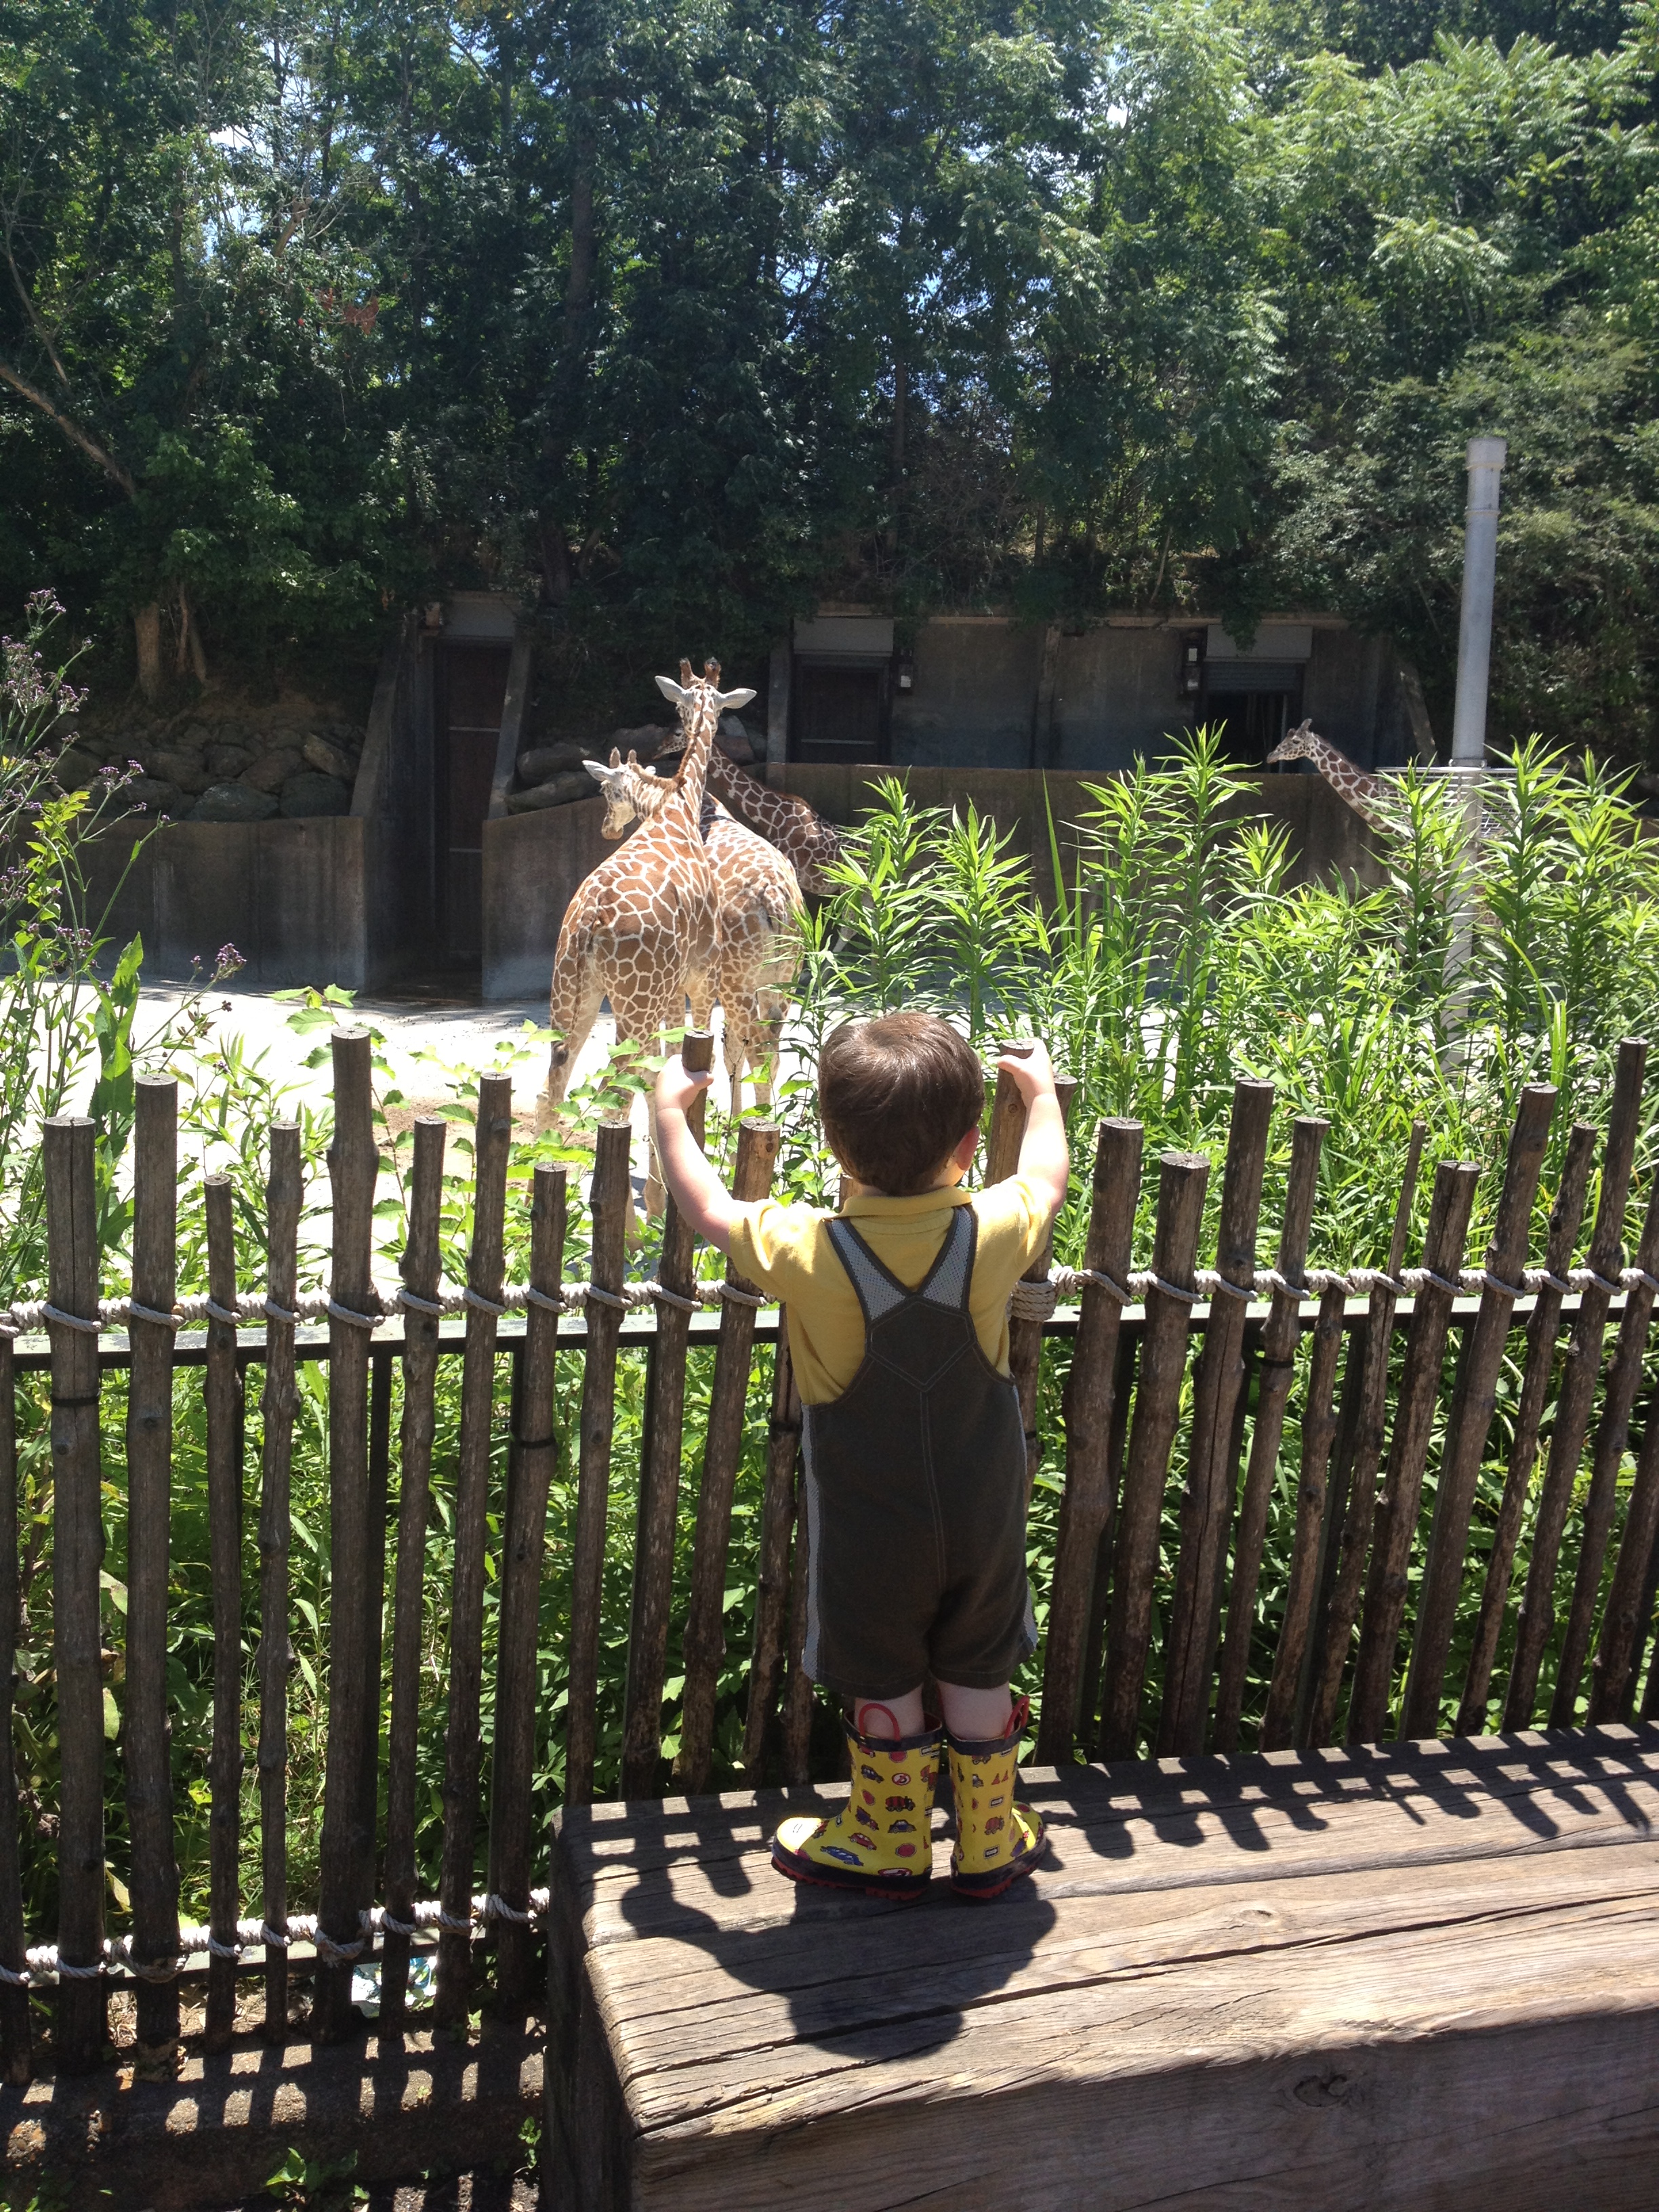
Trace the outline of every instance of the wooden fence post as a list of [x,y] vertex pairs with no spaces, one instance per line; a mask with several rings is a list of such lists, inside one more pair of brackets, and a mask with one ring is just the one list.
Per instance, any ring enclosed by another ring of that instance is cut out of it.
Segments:
[[[728,1260],[725,1283],[736,1295],[723,1301],[703,1458],[684,1644],[684,1685],[680,1749],[673,1767],[674,1781],[693,1796],[707,1789],[720,1671],[725,1657],[723,1611],[734,1486],[742,1450],[757,1310],[757,1288]],[[742,1202],[764,1199],[770,1188],[781,1132],[777,1124],[745,1122],[739,1128],[732,1194]]]
[[[1036,1407],[1042,1338],[1042,1322],[1013,1314],[1009,1319],[1010,1371],[1018,1394],[1027,1459],[1028,1481],[1036,1475],[1041,1455],[1041,1441],[1036,1430]],[[1025,1103],[1011,1075],[999,1069],[995,1084],[990,1132],[986,1143],[984,1183],[987,1188],[1016,1173],[1026,1119]],[[1028,1266],[1022,1279],[1030,1282],[1047,1281],[1052,1258],[1052,1225],[1041,1249]],[[1067,1125],[1078,1087],[1076,1078],[1056,1071],[1055,1089],[1063,1120]],[[1028,1048],[1017,1044],[1003,1049],[1018,1054]]]
[[751,1789],[763,1786],[766,1735],[783,1674],[791,1576],[790,1539],[794,1511],[796,1465],[800,1453],[803,1419],[787,1343],[787,1313],[781,1309],[775,1355],[757,1578],[754,1644],[745,1714],[743,1754],[745,1779]]
[[574,1806],[592,1802],[597,1736],[598,1663],[617,1353],[629,1192],[630,1127],[625,1120],[603,1122],[597,1132],[590,1197],[592,1224],[592,1292],[586,1305],[586,1341],[580,1417],[579,1488],[572,1572],[565,1802]]
[[1386,1279],[1371,1288],[1365,1322],[1350,1337],[1349,1372],[1358,1374],[1352,1458],[1327,1505],[1328,1542],[1335,1566],[1309,1685],[1306,1744],[1320,1747],[1330,1741],[1355,1621],[1358,1617],[1365,1568],[1371,1540],[1376,1486],[1387,1431],[1388,1386],[1398,1281],[1406,1249],[1425,1129],[1419,1121],[1413,1125],[1391,1239]]
[[489,1890],[507,1910],[495,1926],[497,2007],[503,2014],[521,2021],[530,2000],[536,1935],[529,1913],[533,1828],[532,1782],[538,1709],[537,1645],[549,1492],[560,1442],[556,1425],[556,1374],[560,1298],[567,1221],[567,1175],[564,1167],[543,1163],[534,1169],[532,1203],[532,1246],[526,1335],[508,1464],[496,1679],[496,1714],[492,1776]]
[[1215,1637],[1231,1504],[1233,1421],[1245,1372],[1243,1353],[1247,1310],[1254,1289],[1256,1237],[1273,1091],[1268,1084],[1243,1079],[1235,1084],[1221,1205],[1216,1271],[1220,1281],[1235,1285],[1232,1295],[1218,1287],[1212,1297],[1195,1376],[1188,1481],[1182,1502],[1181,1539],[1168,1633],[1158,1747],[1163,1754],[1193,1754],[1203,1750]]
[[1292,1151],[1277,1263],[1280,1283],[1274,1288],[1263,1336],[1254,1434],[1240,1510],[1216,1705],[1212,1748],[1224,1754],[1237,1752],[1267,1518],[1300,1334],[1301,1290],[1316,1191],[1319,1157],[1328,1123],[1311,1116],[1297,1116],[1293,1124]]
[[1408,1738],[1437,1734],[1443,1678],[1451,1642],[1480,1471],[1496,1408],[1498,1382],[1510,1331],[1515,1299],[1522,1291],[1532,1212],[1557,1094],[1553,1085],[1524,1086],[1510,1135],[1504,1185],[1485,1264],[1486,1279],[1478,1314],[1462,1348],[1442,1458],[1426,1560],[1418,1599],[1401,1730]]
[[1296,1517],[1282,1619],[1259,1745],[1264,1752],[1288,1748],[1293,1741],[1305,1659],[1318,1596],[1321,1544],[1326,1518],[1328,1470],[1337,1428],[1334,1388],[1344,1332],[1346,1291],[1340,1284],[1322,1292],[1315,1324],[1303,1423]]
[[1107,1632],[1117,1508],[1124,1466],[1139,1353],[1139,1333],[1128,1333],[1121,1326],[1113,1377],[1113,1401],[1105,1464],[1106,1516],[1094,1562],[1083,1669],[1083,1707],[1079,1728],[1091,1758],[1099,1758],[1098,1723],[1103,1698]]
[[[1592,1726],[1621,1720],[1632,1688],[1641,1638],[1653,1605],[1652,1569],[1659,1529],[1659,1391],[1656,1388],[1647,1402],[1644,1429],[1620,1552],[1604,1615],[1601,1641],[1593,1669],[1588,1720]],[[1650,1680],[1659,1676],[1656,1665]]]
[[[695,1235],[671,1194],[666,1198],[658,1271],[655,1330],[650,1360],[641,1455],[621,1766],[621,1793],[624,1800],[659,1795],[663,1687],[673,1596],[672,1577],[684,1441],[684,1390],[690,1327],[695,1300]],[[679,1055],[688,1073],[713,1068],[713,1034],[688,1030]],[[702,1145],[707,1100],[706,1089],[688,1103],[686,1119],[690,1135]]]
[[1544,1270],[1559,1287],[1547,1283],[1538,1291],[1527,1332],[1527,1353],[1502,1498],[1494,1530],[1455,1731],[1460,1736],[1485,1733],[1492,1676],[1508,1604],[1515,1553],[1537,1452],[1547,1391],[1554,1367],[1562,1301],[1584,1207],[1589,1176],[1599,1133],[1593,1124],[1576,1123],[1570,1133],[1562,1176],[1550,1219]]
[[[130,1318],[131,1366],[127,1413],[128,1526],[126,1673],[123,1741],[131,1858],[133,1956],[137,1964],[165,1974],[179,1954],[178,1877],[167,1710],[167,1659],[174,1329],[170,1319],[175,1297],[177,1231],[177,1082],[168,1078],[139,1077],[135,1083],[132,1304],[157,1316]],[[136,1992],[137,2040],[142,2064],[162,2064],[176,2052],[179,2024],[178,1982],[139,1976]]]
[[1100,1755],[1107,1759],[1135,1756],[1147,1654],[1162,1500],[1177,1424],[1186,1364],[1195,1255],[1210,1164],[1206,1156],[1170,1151],[1162,1155],[1153,1261],[1155,1285],[1148,1293],[1133,1425],[1119,1510],[1100,1737]]
[[1425,1247],[1424,1268],[1428,1277],[1415,1296],[1392,1435],[1383,1494],[1376,1501],[1370,1568],[1347,1733],[1351,1744],[1380,1741],[1387,1726],[1395,1657],[1407,1598],[1409,1558],[1416,1528],[1422,1480],[1432,1432],[1452,1305],[1457,1292],[1470,1213],[1480,1178],[1479,1164],[1443,1162],[1437,1165]]
[[1587,1261],[1591,1279],[1583,1291],[1557,1401],[1550,1450],[1536,1512],[1526,1583],[1517,1617],[1515,1647],[1503,1715],[1506,1730],[1532,1727],[1540,1668],[1554,1626],[1554,1585],[1560,1545],[1597,1390],[1607,1318],[1623,1252],[1623,1230],[1638,1127],[1647,1045],[1644,1040],[1626,1039],[1620,1045],[1597,1207]]
[[363,1881],[369,1840],[362,1832],[362,1767],[375,1748],[365,1737],[366,1709],[359,1692],[368,1662],[368,1579],[369,1565],[368,1388],[370,1334],[376,1305],[371,1272],[373,1210],[379,1163],[372,1126],[372,1039],[362,1030],[336,1030],[332,1035],[334,1136],[328,1155],[332,1200],[332,1259],[330,1290],[329,1436],[331,1567],[329,1653],[330,1709],[319,1865],[319,1939],[312,2024],[319,2042],[340,2040],[362,2025],[349,1997],[354,1961],[365,1946],[361,1914],[371,1900]]
[[428,1522],[435,1425],[434,1394],[440,1343],[441,1230],[447,1123],[439,1116],[420,1116],[414,1121],[406,1243],[399,1272],[410,1300],[404,1306],[404,1396],[399,1438],[399,1487],[388,1753],[385,1906],[386,1919],[382,1950],[380,2035],[393,2040],[403,2033],[416,1893],[416,1775]]
[[810,1781],[810,1745],[814,1685],[805,1667],[805,1648],[810,1572],[810,1518],[806,1506],[805,1461],[798,1466],[795,1490],[795,1518],[790,1566],[787,1674],[785,1690],[781,1735],[783,1778],[786,1786],[799,1787]]
[[14,1683],[20,1612],[15,1334],[9,1327],[0,1329],[0,1676],[8,1688],[0,1724],[0,1962],[11,1978],[0,1984],[0,2074],[12,2086],[25,2086],[32,2075],[30,2000],[26,1978],[27,1937],[21,1879],[20,1806],[16,1794],[13,1742]]
[[205,2049],[224,2049],[234,2029],[236,2002],[236,1933],[240,1899],[240,1797],[243,1764],[241,1737],[241,1544],[242,1525],[241,1390],[237,1357],[237,1297],[232,1187],[228,1177],[217,1174],[204,1178],[210,1301],[205,1385],[214,1698],[210,1763],[210,1936],[220,1948],[210,1956],[204,2034]]
[[1552,1727],[1570,1728],[1576,1720],[1578,1688],[1589,1652],[1616,1501],[1617,1478],[1628,1441],[1630,1418],[1641,1382],[1655,1300],[1651,1285],[1659,1268],[1659,1175],[1653,1176],[1644,1225],[1632,1262],[1638,1279],[1628,1287],[1614,1357],[1605,1386],[1603,1413],[1596,1434],[1573,1592],[1550,1716]]
[[[298,1409],[295,1344],[298,1227],[303,1194],[301,1135],[297,1122],[279,1121],[271,1126],[267,1193],[266,1362],[262,1404],[264,1431],[258,1544],[261,1564],[258,1670],[260,1716],[258,1755],[260,1800],[263,1921],[277,1936],[285,1935],[288,1907],[286,1816],[291,1469],[294,1422]],[[288,2027],[288,1962],[285,1947],[269,1942],[264,1953],[264,2033],[268,2040],[285,2037]]]
[[48,1328],[52,1347],[51,1444],[53,1470],[52,1615],[61,1775],[58,1844],[59,1979],[53,2040],[56,2066],[65,2074],[87,2073],[99,2063],[106,2038],[106,2007],[102,1962],[106,1876],[104,1813],[105,1736],[99,1577],[104,1553],[100,1426],[99,1267],[95,1199],[95,1124],[85,1116],[59,1116],[44,1123],[44,1154],[48,1237]]
[[1085,1271],[1110,1282],[1085,1281],[1082,1291],[1073,1361],[1065,1391],[1066,1474],[1050,1591],[1037,1761],[1048,1765],[1069,1764],[1078,1723],[1094,1578],[1103,1539],[1109,1539],[1109,1468],[1117,1354],[1140,1182],[1143,1132],[1138,1121],[1103,1120],[1097,1131],[1090,1222],[1084,1258]]
[[450,1614],[449,1691],[446,1738],[443,1835],[434,2021],[441,2025],[465,2021],[471,1989],[471,1903],[478,1814],[483,1608],[496,1345],[503,1284],[506,1182],[512,1134],[510,1077],[489,1073],[479,1079],[474,1152],[473,1229],[467,1269],[467,1298],[454,1520],[454,1561]]

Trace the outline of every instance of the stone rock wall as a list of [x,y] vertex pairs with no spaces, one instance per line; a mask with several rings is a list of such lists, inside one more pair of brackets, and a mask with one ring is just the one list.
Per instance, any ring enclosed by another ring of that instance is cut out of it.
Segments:
[[241,823],[347,814],[365,737],[363,728],[298,700],[265,708],[212,709],[205,703],[171,719],[151,718],[138,713],[82,728],[60,757],[58,778],[69,789],[90,785],[107,772],[129,778],[120,793],[126,805],[173,819]]

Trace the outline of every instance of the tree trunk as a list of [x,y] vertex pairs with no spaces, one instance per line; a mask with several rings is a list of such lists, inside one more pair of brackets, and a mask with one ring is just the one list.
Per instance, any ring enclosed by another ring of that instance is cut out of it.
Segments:
[[161,635],[161,610],[158,603],[152,602],[136,610],[133,616],[137,651],[138,682],[141,691],[146,701],[153,704],[160,698],[162,684]]
[[894,394],[890,439],[890,520],[887,533],[889,555],[896,551],[899,540],[905,466],[908,383],[908,362],[901,356],[894,360]]
[[182,678],[188,665],[198,684],[205,689],[208,679],[207,665],[198,629],[185,586],[181,583],[179,588],[179,628],[176,672]]

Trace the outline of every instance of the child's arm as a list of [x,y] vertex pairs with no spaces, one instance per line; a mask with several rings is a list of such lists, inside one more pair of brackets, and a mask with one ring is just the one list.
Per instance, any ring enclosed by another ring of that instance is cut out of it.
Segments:
[[1044,1045],[1036,1042],[1023,1054],[1006,1054],[997,1061],[998,1069],[1011,1074],[1026,1104],[1026,1121],[1016,1171],[1048,1204],[1050,1217],[1058,1213],[1066,1197],[1070,1163],[1065,1127],[1055,1091],[1053,1068]]
[[710,1073],[688,1073],[678,1055],[665,1062],[654,1085],[657,1146],[664,1179],[683,1218],[690,1222],[698,1237],[727,1254],[736,1217],[735,1203],[690,1133],[685,1117],[685,1108],[712,1079]]

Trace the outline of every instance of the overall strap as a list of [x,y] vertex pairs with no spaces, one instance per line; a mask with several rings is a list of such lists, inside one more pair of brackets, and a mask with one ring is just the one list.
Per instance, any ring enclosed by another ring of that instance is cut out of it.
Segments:
[[827,1224],[832,1246],[851,1280],[867,1327],[908,1301],[916,1300],[967,1313],[976,1241],[976,1221],[970,1205],[955,1207],[941,1247],[923,1282],[912,1291],[896,1279],[846,1218],[837,1217]]

